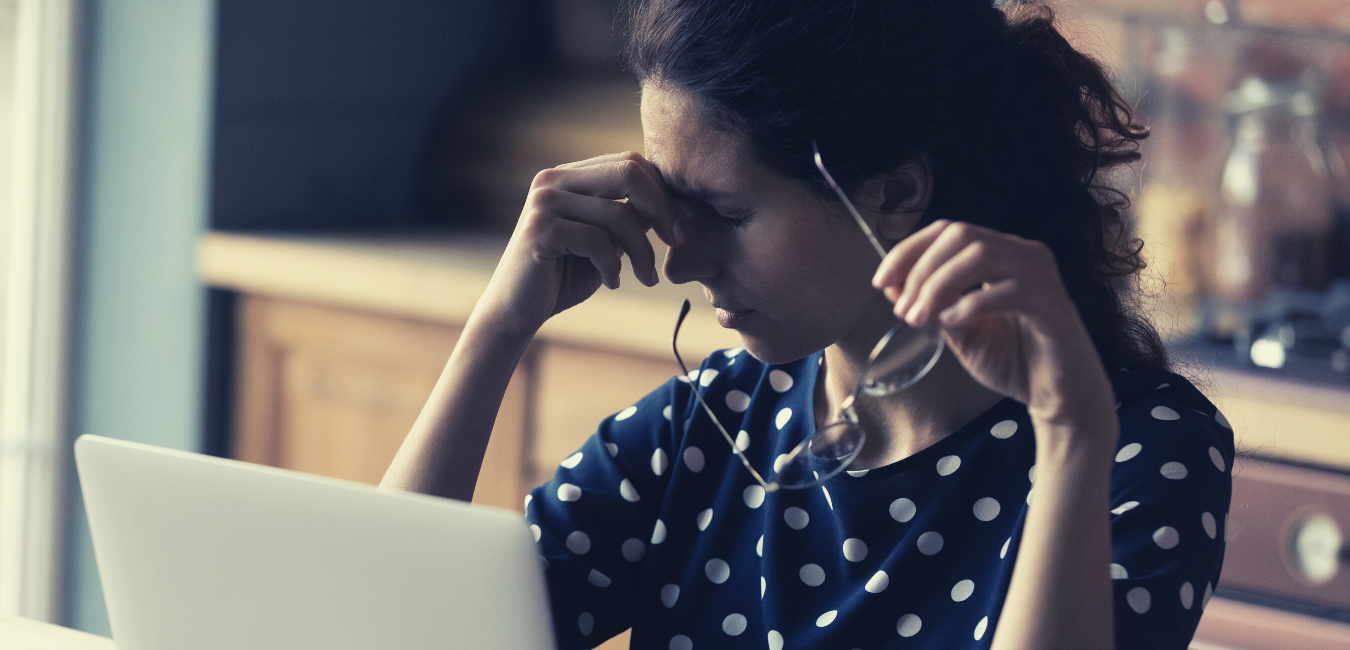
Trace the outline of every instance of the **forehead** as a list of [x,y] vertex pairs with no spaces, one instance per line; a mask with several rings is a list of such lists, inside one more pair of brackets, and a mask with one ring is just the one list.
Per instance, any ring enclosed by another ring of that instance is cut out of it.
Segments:
[[641,109],[646,156],[661,172],[667,184],[678,193],[703,198],[716,198],[705,195],[728,194],[734,188],[751,182],[765,171],[750,157],[741,137],[709,126],[706,110],[698,101],[686,93],[649,84],[643,91]]

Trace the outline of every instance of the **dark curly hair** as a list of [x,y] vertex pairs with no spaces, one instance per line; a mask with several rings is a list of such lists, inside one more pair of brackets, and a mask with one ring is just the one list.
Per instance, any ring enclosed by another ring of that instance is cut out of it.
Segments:
[[1102,178],[1108,170],[1140,159],[1138,143],[1148,135],[1099,62],[1079,52],[1057,31],[1052,10],[1041,5],[1015,5],[1004,11],[984,0],[633,0],[624,7],[628,38],[623,59],[640,82],[685,91],[703,100],[714,126],[743,136],[762,164],[790,178],[807,181],[828,197],[811,160],[811,140],[816,140],[841,185],[851,193],[865,180],[925,157],[933,174],[933,194],[923,224],[941,218],[978,224],[1048,244],[1055,254],[1061,276],[1108,371],[1169,366],[1158,332],[1134,310],[1132,278],[1143,268],[1142,243],[1129,237],[1120,216],[1129,199]]

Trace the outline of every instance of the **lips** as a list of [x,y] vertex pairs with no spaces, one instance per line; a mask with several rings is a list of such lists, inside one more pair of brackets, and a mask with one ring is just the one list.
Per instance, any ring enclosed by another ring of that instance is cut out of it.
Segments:
[[718,322],[720,326],[730,329],[737,329],[744,323],[754,311],[749,309],[741,310],[733,310],[722,308],[715,308]]

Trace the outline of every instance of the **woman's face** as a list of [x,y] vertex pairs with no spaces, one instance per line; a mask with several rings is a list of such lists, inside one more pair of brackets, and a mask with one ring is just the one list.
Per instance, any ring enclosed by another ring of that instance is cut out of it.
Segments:
[[757,358],[768,363],[785,363],[837,344],[865,355],[883,332],[895,322],[888,302],[869,283],[880,260],[854,221],[843,212],[842,206],[824,202],[801,182],[784,177],[758,164],[739,136],[707,126],[702,106],[687,94],[650,85],[644,89],[641,108],[647,158],[659,169],[667,185],[676,193],[686,218],[680,222],[686,243],[669,249],[663,271],[671,283],[700,282],[722,325],[737,330],[746,348]]

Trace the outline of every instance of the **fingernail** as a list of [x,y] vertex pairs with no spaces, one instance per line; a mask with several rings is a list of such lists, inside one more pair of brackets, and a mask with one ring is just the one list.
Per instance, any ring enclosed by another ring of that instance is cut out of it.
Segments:
[[682,245],[685,240],[681,225],[678,219],[673,222],[672,227],[673,234],[676,246]]
[[915,305],[907,313],[905,318],[906,322],[913,326],[916,326],[920,323],[919,318],[921,315],[921,310],[919,306]]
[[907,314],[911,301],[910,297],[906,294],[899,297],[895,304],[894,311],[898,314]]

